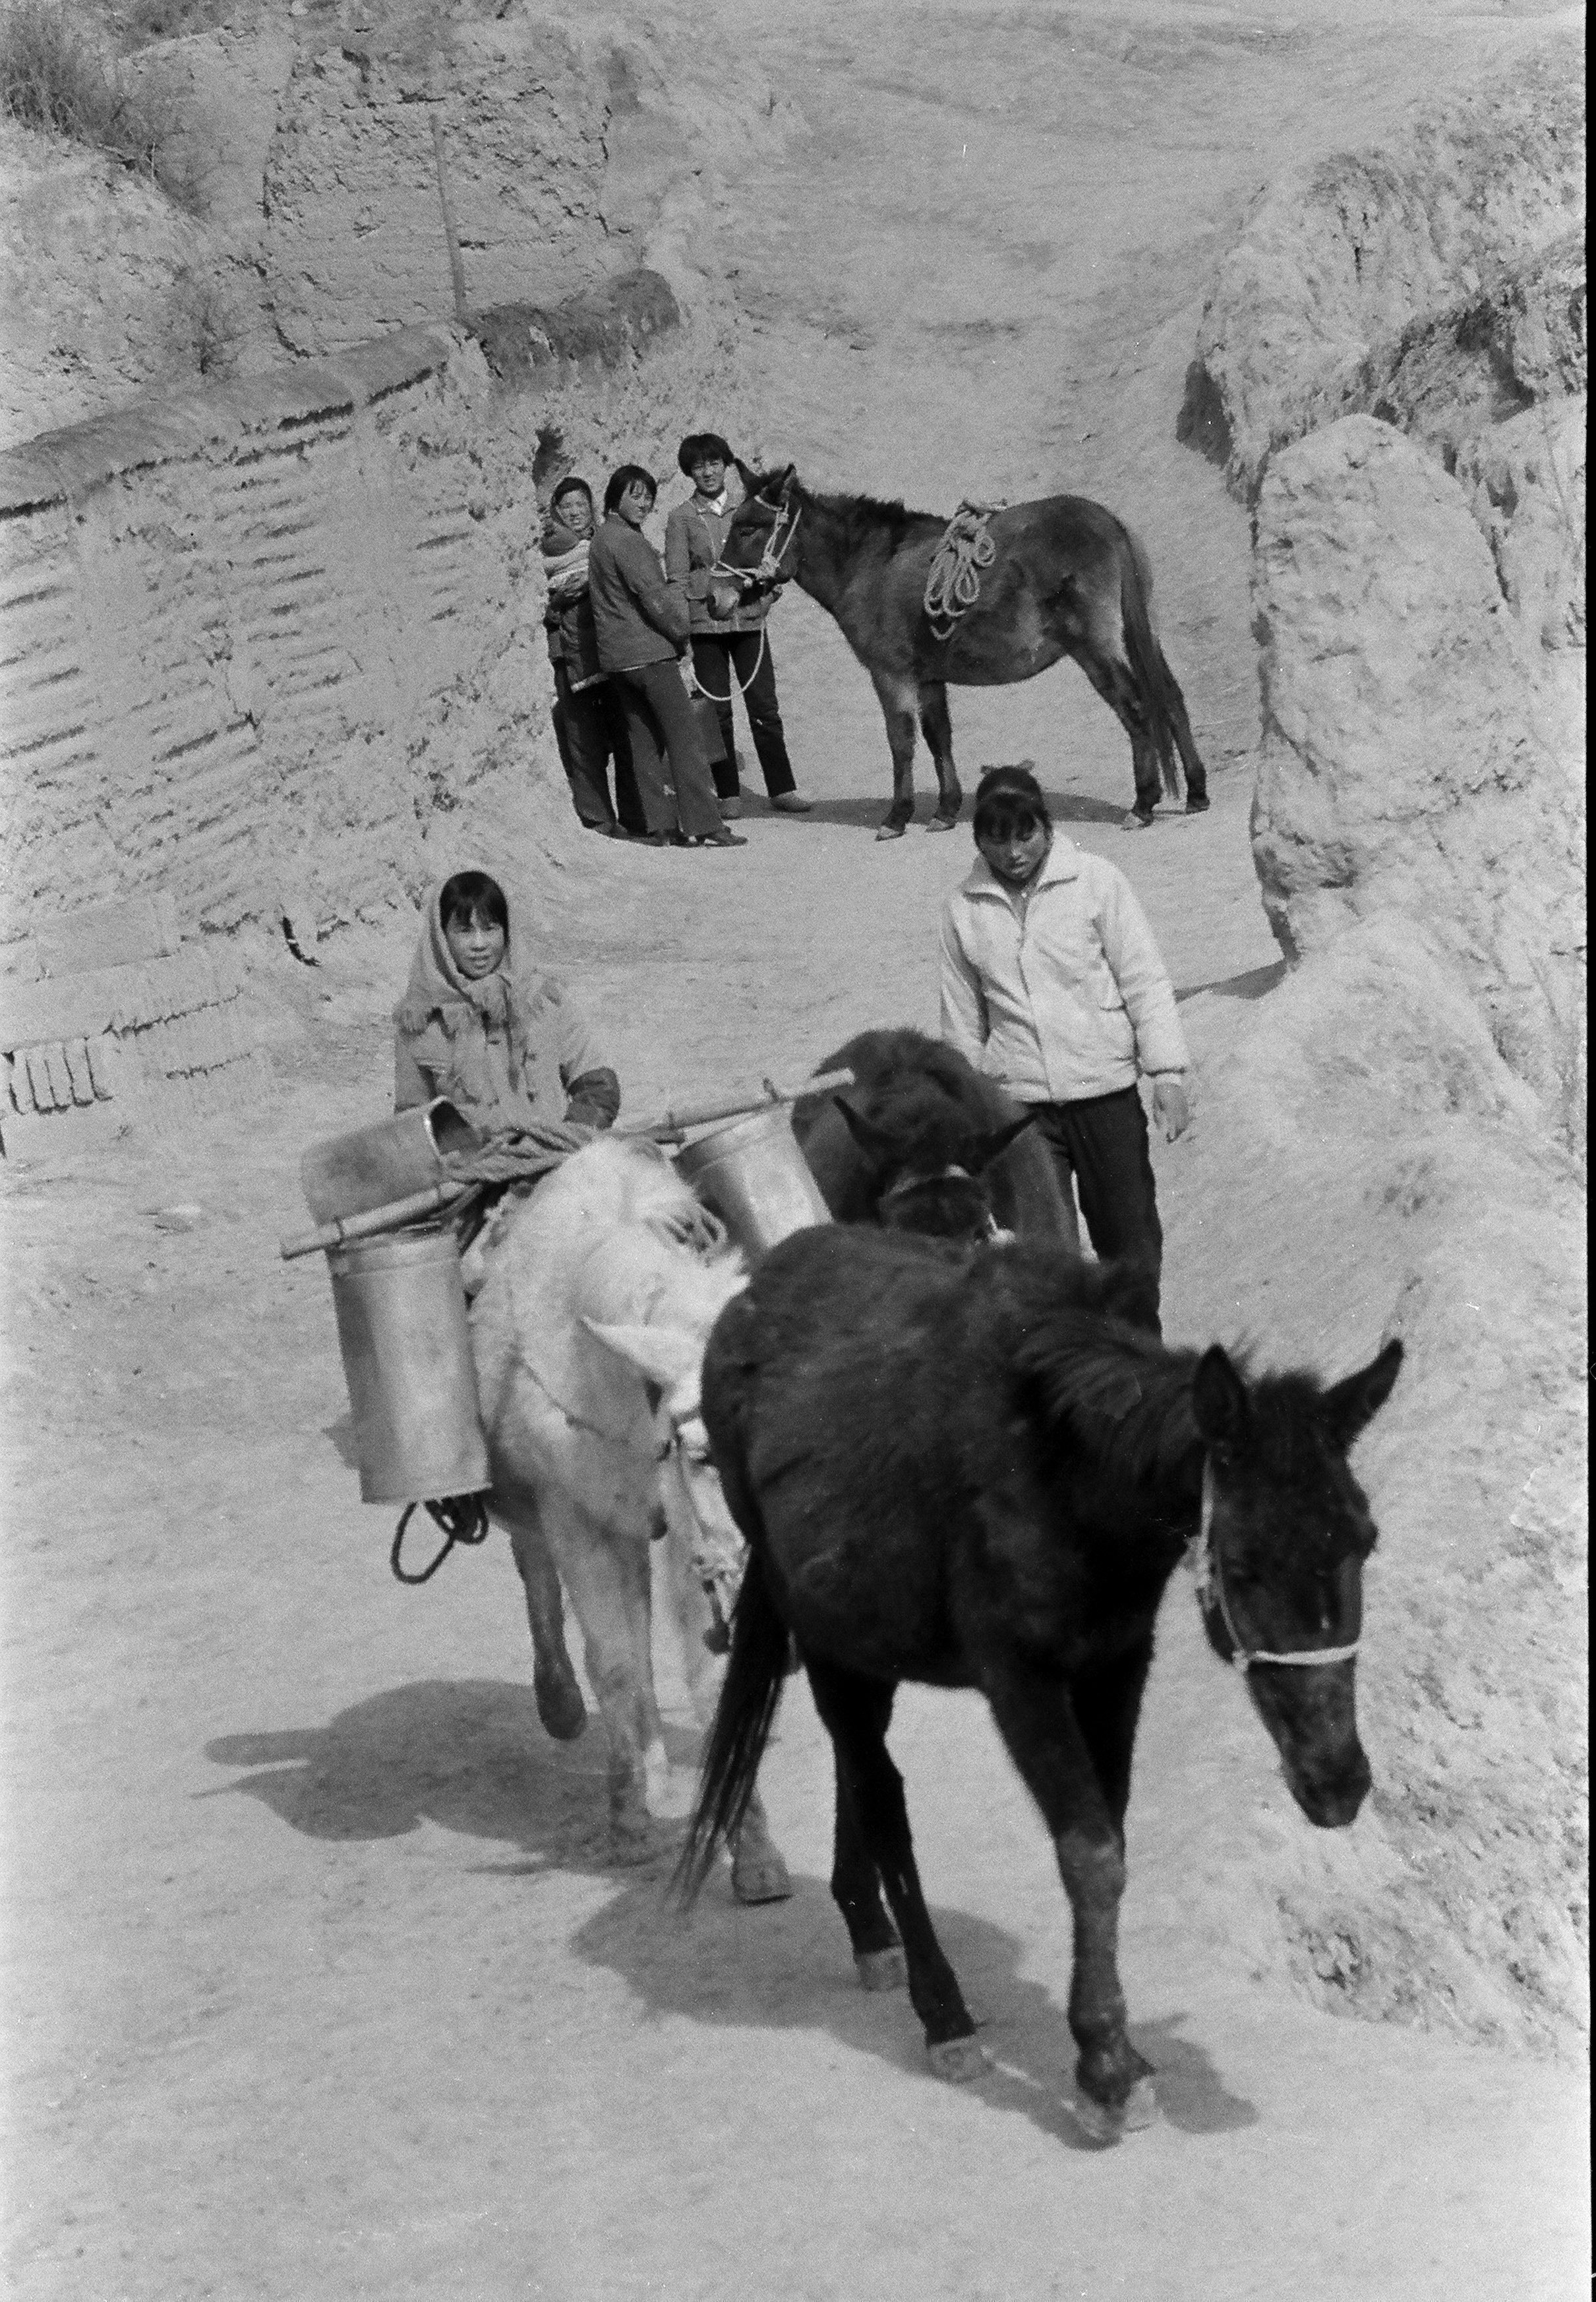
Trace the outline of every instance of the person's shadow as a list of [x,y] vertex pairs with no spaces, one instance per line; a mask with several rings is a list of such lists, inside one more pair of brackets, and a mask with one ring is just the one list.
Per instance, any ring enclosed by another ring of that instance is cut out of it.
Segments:
[[[803,823],[830,823],[875,831],[881,822],[891,799],[890,771],[882,791],[869,797],[851,796],[815,801],[805,817],[785,817],[770,808],[763,794],[743,789],[743,809],[750,816],[769,813],[797,828]],[[1054,823],[1085,822],[1119,825],[1124,819],[1130,802],[1115,804],[1080,794],[1051,792],[1045,794]],[[922,835],[937,802],[934,777],[927,789],[917,789],[914,815],[907,836]],[[967,787],[959,821],[968,845],[972,807],[973,785]]]
[[[867,2050],[933,2086],[919,2024],[903,1991],[868,1994],[857,1984],[842,1922],[824,1882],[799,1874],[790,1902],[749,1909],[735,1904],[723,1864],[686,1916],[668,1895],[680,1831],[664,1825],[639,1867],[616,1867],[608,1833],[605,1736],[596,1719],[575,1743],[556,1743],[542,1732],[529,1689],[496,1681],[424,1681],[370,1696],[321,1727],[224,1735],[206,1746],[213,1762],[249,1771],[201,1797],[243,1794],[258,1800],[292,1828],[312,1837],[345,1841],[400,1836],[426,1822],[515,1851],[473,1869],[533,1874],[554,1867],[612,1876],[617,1891],[571,1938],[576,1956],[618,1975],[648,2010],[735,2028],[822,2030],[852,2050]],[[1020,1974],[1021,1939],[969,1912],[937,1910],[937,1930],[959,1974],[993,2065],[974,2085],[987,2102],[1023,2114],[1068,2148],[1098,2148],[1065,2100],[1076,2053],[1063,2006],[1044,1986]],[[1254,2106],[1228,2090],[1204,2049],[1181,2036],[1180,2015],[1133,2028],[1134,2043],[1155,2069],[1159,2107],[1165,2120],[1190,2133],[1228,2130],[1255,2122]]]

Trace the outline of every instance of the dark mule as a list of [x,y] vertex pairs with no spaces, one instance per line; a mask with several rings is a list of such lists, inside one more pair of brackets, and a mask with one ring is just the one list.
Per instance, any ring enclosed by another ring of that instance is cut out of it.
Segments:
[[740,466],[747,492],[725,540],[723,565],[758,575],[760,589],[792,579],[831,614],[873,681],[885,717],[894,767],[894,799],[877,836],[899,836],[913,816],[912,766],[918,722],[933,756],[940,793],[930,828],[949,828],[958,817],[962,794],[953,760],[946,686],[1006,685],[1029,678],[1071,656],[1126,728],[1131,743],[1136,797],[1130,822],[1150,823],[1161,790],[1177,794],[1176,752],[1184,770],[1189,812],[1207,808],[1206,780],[1181,693],[1152,627],[1150,572],[1143,548],[1118,519],[1091,500],[1062,495],[1014,505],[995,514],[987,529],[996,557],[981,575],[979,596],[944,641],[936,637],[923,607],[927,579],[946,521],[864,497],[819,495],[803,488],[792,467],[762,476]]
[[1149,2068],[1130,2045],[1115,1957],[1132,1747],[1161,1596],[1184,1550],[1193,1554],[1206,1631],[1217,1654],[1241,1668],[1303,1812],[1323,1827],[1350,1823],[1371,1785],[1354,1713],[1362,1566],[1377,1532],[1346,1452],[1390,1392],[1403,1354],[1394,1340],[1366,1367],[1329,1389],[1305,1373],[1250,1376],[1220,1348],[1172,1351],[1122,1318],[1117,1275],[1037,1244],[968,1251],[899,1235],[827,1226],[794,1235],[773,1251],[716,1323],[702,1365],[702,1407],[727,1501],[750,1547],[725,1680],[678,1879],[692,1893],[744,1809],[776,1711],[792,1637],[835,1747],[837,1797],[833,1886],[866,1985],[898,1980],[898,1941],[934,2067],[963,2079],[981,2066],[970,2014],[933,1930],[916,1870],[903,1791],[885,1741],[898,1683],[979,1687],[1052,1836],[1075,1928],[1070,2013],[1084,2113],[1100,2133],[1144,2123],[1155,2112]]
[[877,1222],[885,1227],[975,1241],[999,1230],[1079,1246],[1074,1208],[1044,1142],[1029,1130],[1031,1116],[954,1050],[913,1029],[875,1029],[853,1038],[817,1068],[853,1070],[856,1085],[846,1096],[802,1096],[794,1107],[794,1130],[833,1216],[841,1222]]

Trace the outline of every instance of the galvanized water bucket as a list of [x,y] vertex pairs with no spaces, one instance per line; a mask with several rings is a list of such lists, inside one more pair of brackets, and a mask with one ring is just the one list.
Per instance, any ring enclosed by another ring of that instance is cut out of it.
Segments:
[[481,1136],[446,1097],[438,1099],[311,1147],[301,1158],[301,1182],[312,1215],[320,1223],[348,1218],[399,1201],[443,1180],[442,1154],[477,1148]]
[[735,1241],[749,1253],[760,1253],[798,1229],[831,1222],[830,1213],[793,1132],[790,1108],[784,1104],[719,1127],[686,1147],[676,1157],[676,1171],[727,1226]]
[[437,1226],[399,1231],[327,1250],[338,1332],[355,1428],[363,1501],[405,1502],[461,1496],[487,1488],[491,1483],[457,1242],[450,1229]]

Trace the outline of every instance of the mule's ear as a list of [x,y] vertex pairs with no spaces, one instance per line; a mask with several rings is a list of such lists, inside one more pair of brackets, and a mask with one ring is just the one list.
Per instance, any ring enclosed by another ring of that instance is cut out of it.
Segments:
[[751,497],[758,492],[760,483],[760,475],[739,457],[734,457],[734,465],[743,486],[745,495]]
[[1220,1448],[1236,1445],[1245,1430],[1248,1412],[1246,1389],[1224,1349],[1217,1344],[1210,1347],[1200,1359],[1193,1380],[1192,1406],[1198,1433],[1207,1446]]
[[831,1098],[854,1140],[875,1172],[885,1172],[895,1162],[897,1147],[890,1136],[839,1096]]
[[1321,1411],[1333,1438],[1342,1452],[1347,1452],[1390,1394],[1402,1362],[1405,1349],[1400,1340],[1392,1339],[1368,1365],[1332,1387],[1325,1395]]
[[584,1316],[583,1323],[597,1340],[663,1392],[669,1393],[686,1378],[696,1374],[701,1367],[704,1346],[702,1339],[685,1330],[648,1325],[607,1324]]
[[961,1147],[962,1155],[959,1162],[972,1177],[979,1176],[1038,1115],[1034,1109],[1004,1128],[969,1137]]
[[779,492],[780,498],[784,502],[794,484],[796,476],[795,465],[789,463],[780,475]]

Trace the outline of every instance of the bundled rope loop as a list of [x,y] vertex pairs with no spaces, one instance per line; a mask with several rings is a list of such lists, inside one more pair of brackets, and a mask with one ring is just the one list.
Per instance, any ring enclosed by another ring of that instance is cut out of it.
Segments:
[[926,584],[923,604],[934,639],[945,644],[960,621],[979,597],[981,571],[994,564],[997,548],[988,531],[988,521],[1001,506],[976,504],[962,502],[938,542]]

